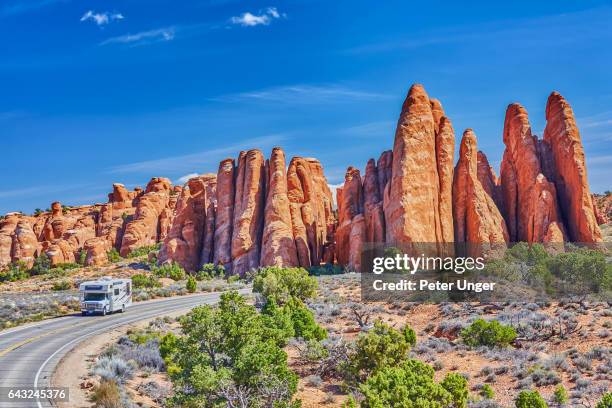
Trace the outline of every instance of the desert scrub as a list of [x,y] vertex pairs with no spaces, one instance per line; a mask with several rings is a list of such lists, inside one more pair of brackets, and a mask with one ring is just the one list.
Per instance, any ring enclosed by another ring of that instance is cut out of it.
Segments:
[[218,278],[223,278],[227,275],[224,266],[221,264],[217,265],[209,263],[202,265],[202,266],[195,276],[198,281],[207,280]]
[[144,256],[146,256],[151,252],[157,251],[161,248],[161,243],[158,243],[158,244],[147,246],[140,247],[133,250],[127,255],[127,258],[136,258]]
[[160,277],[169,278],[176,281],[184,280],[186,276],[185,270],[176,262],[166,263],[158,267],[154,267],[152,271],[155,276]]
[[549,408],[545,401],[538,392],[534,390],[535,391],[521,391],[517,397],[515,401],[515,408]]
[[409,407],[415,406],[440,407],[440,408],[450,406],[460,408],[467,408],[468,391],[466,379],[457,373],[449,373],[439,384],[433,380],[434,370],[429,366],[417,360],[406,360],[401,364],[395,367],[385,367],[368,378],[359,388],[364,397],[360,407],[390,407],[394,406]]
[[292,268],[266,267],[258,270],[253,283],[253,291],[262,295],[266,300],[273,298],[280,305],[288,302],[292,297],[303,301],[316,296],[318,284],[316,278],[310,277],[305,269],[301,268]]
[[104,381],[111,381],[117,384],[122,384],[133,377],[135,368],[135,363],[128,361],[117,355],[111,355],[109,356],[104,356],[98,359],[92,370],[92,374],[99,376]]
[[107,252],[107,257],[109,262],[114,263],[121,261],[123,259],[120,255],[116,248],[113,248]]
[[131,276],[132,282],[134,288],[154,288],[161,287],[161,284],[155,276],[146,274],[136,274]]
[[63,280],[63,281],[54,282],[52,286],[52,290],[55,291],[61,291],[68,290],[72,288],[72,284],[68,281],[67,280]]
[[488,399],[493,399],[495,395],[494,392],[493,388],[488,384],[484,384],[480,389],[479,394],[482,397]]
[[121,408],[123,407],[120,389],[116,382],[112,381],[108,381],[102,380],[99,385],[95,387],[91,396],[91,400],[94,404],[94,408]]
[[561,405],[565,404],[569,401],[569,397],[567,391],[563,386],[564,385],[558,385],[553,394],[553,401],[557,404]]
[[197,288],[197,284],[196,279],[192,276],[190,275],[187,280],[186,284],[186,288],[189,293],[193,293],[196,292]]
[[10,294],[6,293],[0,296],[0,328],[7,328],[30,322],[41,320],[45,318],[58,316],[80,310],[80,304],[77,292],[67,291],[36,294],[32,293],[14,294]]
[[513,327],[503,325],[495,320],[488,322],[482,319],[478,319],[469,326],[460,331],[460,335],[464,343],[473,347],[481,346],[496,347],[494,346],[505,347],[512,343],[517,335]]
[[612,392],[608,392],[603,396],[601,400],[596,406],[596,408],[612,408]]

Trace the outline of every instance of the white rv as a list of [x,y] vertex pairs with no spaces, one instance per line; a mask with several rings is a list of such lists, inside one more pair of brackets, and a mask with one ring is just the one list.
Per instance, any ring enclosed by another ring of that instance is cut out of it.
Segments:
[[83,317],[89,313],[98,313],[103,315],[117,311],[123,312],[132,304],[132,284],[131,279],[114,279],[110,277],[104,277],[99,280],[83,282],[79,286],[81,305],[81,310]]

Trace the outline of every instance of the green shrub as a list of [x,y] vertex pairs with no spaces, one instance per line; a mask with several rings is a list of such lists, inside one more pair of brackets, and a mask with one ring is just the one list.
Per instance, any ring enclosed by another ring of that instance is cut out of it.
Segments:
[[30,275],[34,276],[35,275],[43,275],[48,273],[51,268],[51,261],[45,253],[42,254],[35,258],[32,268],[28,271]]
[[316,323],[313,313],[299,300],[293,297],[284,307],[287,311],[293,326],[295,337],[300,337],[306,340],[321,340],[327,337],[327,332]]
[[205,280],[217,278],[225,278],[225,269],[222,264],[216,265],[210,263],[206,263],[208,264],[204,264],[196,274],[196,279],[202,281],[200,280]]
[[160,341],[160,352],[166,363],[169,375],[175,386],[176,391],[170,402],[172,406],[201,407],[228,406],[227,394],[221,390],[241,389],[245,397],[244,406],[272,406],[280,408],[294,406],[290,400],[297,389],[298,376],[289,369],[287,362],[287,355],[282,349],[277,337],[278,333],[269,326],[275,319],[265,318],[236,291],[222,294],[218,307],[207,305],[195,307],[180,320],[183,335],[179,337],[172,334],[165,335]]
[[397,367],[400,363],[406,359],[410,350],[410,344],[403,333],[377,320],[372,329],[365,334],[360,335],[355,344],[355,349],[344,369],[346,382],[353,385],[362,382],[371,375],[384,368]]
[[113,248],[107,252],[107,255],[109,262],[113,263],[121,261],[123,259],[120,255],[116,248]]
[[134,258],[148,255],[151,251],[152,252],[156,251],[160,249],[161,243],[160,243],[152,245],[146,246],[145,246],[132,250],[127,256],[127,258]]
[[57,291],[68,290],[72,288],[72,284],[68,281],[65,280],[56,282],[52,285],[52,289],[53,291]]
[[489,399],[493,399],[495,395],[494,392],[493,388],[488,384],[484,384],[481,388],[479,394],[484,398]]
[[366,408],[391,407],[406,407],[441,408],[452,407],[463,408],[467,406],[467,397],[468,393],[467,382],[463,377],[457,374],[449,374],[439,385],[434,381],[433,376],[434,371],[432,367],[417,360],[409,359],[394,367],[384,367],[369,377],[359,388],[364,396],[361,406]]
[[85,249],[81,249],[79,253],[78,260],[78,264],[82,265],[83,266],[86,264],[87,252]]
[[612,392],[608,392],[603,396],[601,401],[596,405],[596,408],[612,408]]
[[155,276],[144,274],[136,274],[131,276],[133,287],[136,288],[153,288],[162,286]]
[[408,325],[406,325],[402,330],[402,332],[406,341],[411,347],[415,347],[417,342],[416,332]]
[[27,265],[22,261],[18,261],[11,264],[3,270],[0,270],[0,282],[13,282],[22,280],[26,279],[30,276],[27,271]]
[[545,401],[536,390],[533,391],[521,391],[515,401],[515,408],[549,408]]
[[602,290],[612,290],[610,284],[612,281],[612,265],[607,262],[605,254],[600,251],[583,248],[577,250],[561,253],[550,259],[546,264],[553,275],[566,282],[570,285],[574,293],[583,293],[598,292]]
[[554,392],[553,397],[554,402],[561,405],[566,404],[569,400],[568,392],[567,391],[564,387],[562,384],[558,385]]
[[478,319],[469,326],[461,331],[460,334],[465,344],[474,347],[482,345],[492,347],[497,346],[504,347],[509,345],[516,338],[517,334],[514,328],[500,324],[498,321],[494,320],[488,322],[482,319]]
[[312,276],[317,276],[332,275],[343,274],[344,270],[341,266],[332,264],[326,264],[321,266],[312,266],[308,268],[308,273]]
[[153,272],[156,276],[169,278],[177,281],[185,279],[186,273],[184,269],[176,262],[166,263],[160,266],[153,269]]
[[301,268],[290,268],[269,267],[259,269],[253,283],[253,291],[257,293],[261,293],[266,300],[273,299],[280,305],[287,303],[292,297],[304,301],[315,296],[317,289],[317,281],[315,277],[310,277],[305,269]]
[[193,293],[196,292],[197,288],[197,284],[196,280],[193,276],[189,275],[189,276],[186,283],[186,288],[189,293]]
[[456,373],[448,373],[445,377],[440,384],[445,390],[449,392],[451,396],[451,400],[454,408],[466,408],[468,400],[468,384],[466,378],[460,374]]
[[56,268],[60,268],[66,270],[77,269],[81,267],[82,266],[77,263],[62,263],[55,265]]

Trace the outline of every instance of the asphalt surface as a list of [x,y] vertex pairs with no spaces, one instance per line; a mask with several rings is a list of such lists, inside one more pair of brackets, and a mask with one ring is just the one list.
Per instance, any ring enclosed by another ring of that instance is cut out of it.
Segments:
[[[0,393],[7,392],[4,386],[18,389],[26,387],[48,387],[53,373],[60,360],[81,342],[92,336],[101,335],[114,328],[178,311],[190,309],[201,304],[215,304],[219,299],[221,293],[209,293],[135,303],[124,313],[117,313],[105,316],[91,316],[71,315],[0,331]],[[52,402],[47,400],[20,402],[9,402],[0,398],[0,407],[25,407],[32,408],[53,407]],[[242,289],[241,293],[249,293],[251,289]]]

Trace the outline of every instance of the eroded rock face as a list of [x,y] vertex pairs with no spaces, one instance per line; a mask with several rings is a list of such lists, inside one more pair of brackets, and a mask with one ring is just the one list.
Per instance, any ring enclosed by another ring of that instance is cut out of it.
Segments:
[[14,236],[12,244],[12,257],[14,262],[18,260],[24,262],[29,268],[33,265],[35,257],[37,256],[40,250],[40,245],[29,221],[22,217],[17,223],[14,233]]
[[232,274],[242,275],[248,271],[259,266],[261,247],[261,237],[263,224],[265,189],[265,162],[262,152],[258,150],[250,150],[245,152],[241,152],[238,161],[236,183],[231,251],[232,260],[231,269]]
[[[358,256],[352,252],[357,251],[361,255],[362,248],[366,238],[366,228],[364,214],[364,202],[362,182],[359,170],[349,166],[346,172],[345,177],[345,181],[343,187],[336,190],[337,194],[338,212],[338,227],[335,233],[336,245],[336,257],[339,263],[355,270],[356,266],[355,261]],[[353,226],[354,221],[360,224],[357,226]],[[352,243],[352,239],[357,240]]]
[[214,252],[213,263],[231,266],[231,241],[233,229],[233,218],[235,187],[235,164],[233,159],[226,159],[220,163],[217,175],[217,199],[216,222],[214,237]]
[[477,159],[477,176],[486,193],[493,199],[496,205],[501,210],[503,208],[502,203],[503,202],[500,182],[493,168],[490,164],[484,152],[478,150]]
[[[595,215],[597,220],[598,224],[606,224],[612,221],[612,194],[596,195],[594,194],[592,198],[593,199]],[[1,235],[1,228],[0,230],[0,237]]]
[[366,227],[365,241],[371,243],[381,243],[385,242],[385,224],[383,206],[383,198],[380,193],[381,190],[379,184],[378,171],[374,159],[370,159],[367,164],[363,184],[364,207],[365,229]]
[[450,121],[446,116],[441,116],[438,120],[438,125],[436,129],[436,154],[437,168],[439,179],[439,207],[441,230],[441,236],[442,242],[449,243],[454,241],[454,231],[452,207],[453,198],[452,195],[452,188],[454,169],[454,159],[455,139],[454,130]]
[[153,245],[157,243],[159,239],[159,219],[164,209],[168,206],[170,195],[170,180],[163,178],[153,178],[148,184],[144,194],[139,199],[135,214],[133,220],[128,223],[124,231],[120,252],[121,256],[126,256],[135,249],[145,246]]
[[266,167],[266,201],[264,213],[264,225],[261,258],[261,266],[295,267],[299,265],[296,247],[293,235],[293,229],[288,194],[285,155],[281,148],[274,148]]
[[13,236],[19,220],[20,216],[14,213],[6,215],[4,219],[0,223],[0,267],[8,265],[13,261],[12,250]]
[[210,247],[203,251],[205,242],[212,240],[211,236],[213,232],[207,229],[207,218],[214,224],[214,207],[216,199],[216,174],[208,174],[189,179],[176,205],[176,212],[171,229],[165,239],[159,254],[159,262],[164,263],[168,261],[179,262],[187,271],[197,271],[202,264],[210,261]]
[[[453,208],[455,224],[455,242],[464,243],[485,244],[476,246],[467,246],[468,253],[472,256],[480,256],[488,249],[496,250],[505,246],[509,239],[507,229],[503,217],[491,197],[486,192],[478,179],[477,170],[477,146],[476,137],[472,129],[467,129],[463,135],[460,148],[459,159],[454,174],[453,190],[454,204]],[[486,244],[492,244],[489,248]]]
[[143,192],[139,189],[129,192],[123,184],[119,183],[115,183],[113,186],[113,192],[109,194],[109,203],[111,203],[115,209],[121,209],[130,207],[135,206],[134,200]]
[[547,122],[544,134],[544,141],[551,149],[554,172],[553,180],[556,186],[562,212],[565,218],[570,239],[575,242],[593,243],[602,241],[601,233],[594,212],[594,208],[588,182],[584,151],[579,131],[577,127],[572,109],[565,99],[558,92],[554,92],[549,96],[546,108],[546,118]]
[[[540,158],[542,154],[542,148],[538,149],[538,141],[532,134],[526,110],[517,103],[509,105],[506,114],[503,138],[506,148],[502,165],[502,195],[505,200],[505,219],[510,228],[511,240],[531,242],[543,242],[544,237],[558,236],[557,231],[565,231],[558,209],[557,197],[554,184],[550,182],[543,173]],[[548,227],[555,229],[554,233],[548,231]]]
[[290,162],[287,175],[288,193],[293,230],[299,265],[303,267],[320,264],[323,254],[323,249],[328,241],[328,234],[333,228],[334,221],[333,217],[331,192],[323,173],[321,165],[317,160],[309,158],[295,157]]
[[107,254],[110,249],[109,242],[105,238],[101,237],[95,237],[97,238],[92,238],[85,241],[83,248],[86,252],[85,264],[89,266],[97,266],[104,265],[108,262],[108,258]]

